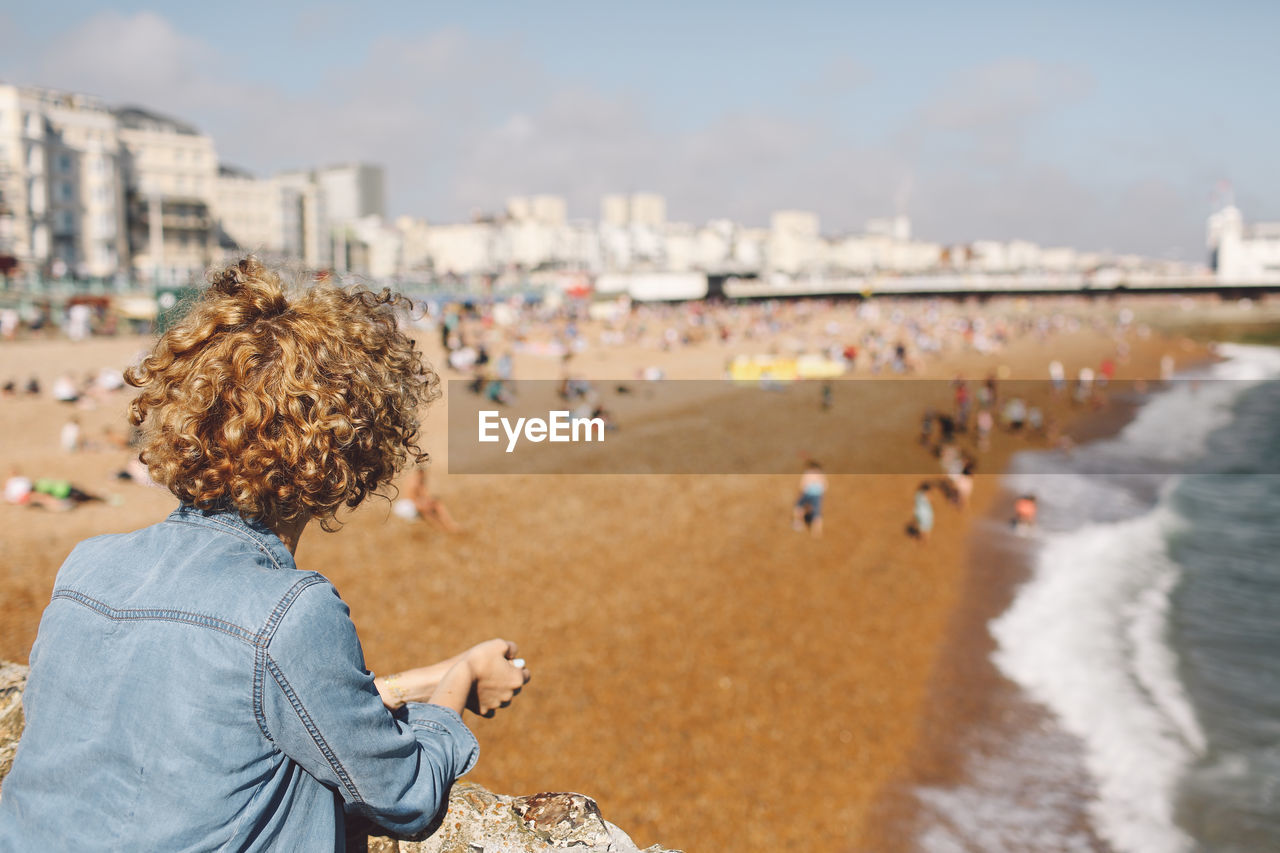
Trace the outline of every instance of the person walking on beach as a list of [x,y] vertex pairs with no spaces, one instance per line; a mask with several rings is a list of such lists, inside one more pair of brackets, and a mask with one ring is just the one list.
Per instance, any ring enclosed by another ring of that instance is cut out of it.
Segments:
[[341,850],[347,814],[359,815],[397,834],[415,834],[428,828],[446,801],[450,785],[477,762],[478,744],[460,716],[467,710],[487,717],[510,703],[530,677],[511,642],[495,637],[435,664],[377,677],[369,672],[348,607],[324,575],[297,567],[294,551],[308,526],[334,531],[338,513],[381,491],[408,461],[424,461],[418,442],[420,408],[439,396],[439,379],[398,324],[401,297],[323,282],[290,295],[278,275],[249,257],[210,276],[210,285],[184,318],[168,330],[127,380],[140,391],[130,406],[130,421],[142,428],[141,457],[153,479],[177,496],[180,506],[161,523],[129,533],[99,536],[78,544],[57,574],[30,658],[29,680],[23,697],[26,725],[0,800],[0,850]]
[[934,514],[932,505],[929,498],[929,492],[932,485],[926,481],[920,483],[915,493],[913,501],[913,530],[916,537],[922,542],[928,541],[934,522]]
[[814,460],[810,460],[800,480],[800,493],[793,509],[793,528],[798,531],[808,528],[814,537],[821,537],[823,528],[822,515],[823,499],[828,486],[828,482],[820,464]]

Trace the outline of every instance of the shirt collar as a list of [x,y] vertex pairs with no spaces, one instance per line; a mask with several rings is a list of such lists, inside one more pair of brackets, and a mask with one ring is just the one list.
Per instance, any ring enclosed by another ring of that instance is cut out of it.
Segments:
[[259,520],[244,518],[237,510],[224,506],[208,510],[202,510],[184,503],[171,513],[168,520],[195,524],[246,537],[259,547],[279,569],[296,569],[296,564],[293,555],[275,533]]

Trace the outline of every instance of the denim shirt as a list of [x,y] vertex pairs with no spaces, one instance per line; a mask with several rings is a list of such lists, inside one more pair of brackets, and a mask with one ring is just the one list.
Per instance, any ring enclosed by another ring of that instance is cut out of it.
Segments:
[[205,513],[183,506],[161,523],[132,533],[95,537],[79,544],[60,569],[32,651],[24,701],[26,728],[0,795],[0,851],[61,850],[192,851],[199,850],[342,850],[344,812],[358,813],[395,832],[410,834],[426,828],[444,803],[451,783],[475,763],[479,745],[454,710],[412,702],[392,715],[381,703],[347,607],[323,575],[296,570],[292,554],[270,530],[233,512]]

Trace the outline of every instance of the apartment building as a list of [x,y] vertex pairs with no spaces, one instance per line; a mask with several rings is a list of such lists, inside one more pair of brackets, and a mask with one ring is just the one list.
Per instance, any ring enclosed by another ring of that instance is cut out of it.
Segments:
[[219,165],[213,140],[187,123],[136,107],[127,107],[116,110],[125,174],[128,235],[132,272],[138,279],[159,284],[179,284],[200,278],[219,252],[214,206]]
[[114,274],[128,259],[122,158],[116,117],[106,104],[89,96],[46,89],[0,84],[0,255],[17,268],[46,275],[103,276]]
[[220,164],[215,186],[214,205],[220,247],[225,249],[248,253],[279,260],[301,260],[304,256],[305,235],[304,230],[304,191],[277,178],[260,179],[243,170]]

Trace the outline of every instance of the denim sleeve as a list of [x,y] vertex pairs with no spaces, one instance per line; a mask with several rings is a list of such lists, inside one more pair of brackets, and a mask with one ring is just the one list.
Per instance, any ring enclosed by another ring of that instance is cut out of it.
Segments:
[[450,784],[473,766],[478,756],[478,743],[456,712],[439,706],[411,703],[394,717],[385,707],[364,664],[363,653],[347,607],[329,583],[316,583],[302,591],[283,617],[261,656],[260,689],[263,730],[278,747],[309,773],[339,793],[347,807],[398,833],[413,834],[426,828],[444,803]]

